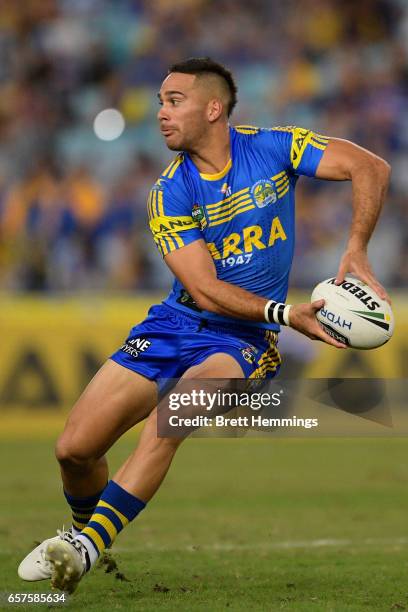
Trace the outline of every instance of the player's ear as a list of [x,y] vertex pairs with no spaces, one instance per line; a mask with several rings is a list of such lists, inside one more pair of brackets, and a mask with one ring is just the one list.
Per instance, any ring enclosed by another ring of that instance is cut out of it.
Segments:
[[208,121],[212,123],[218,119],[222,114],[223,110],[223,105],[220,99],[214,98],[209,101],[207,107],[207,115]]

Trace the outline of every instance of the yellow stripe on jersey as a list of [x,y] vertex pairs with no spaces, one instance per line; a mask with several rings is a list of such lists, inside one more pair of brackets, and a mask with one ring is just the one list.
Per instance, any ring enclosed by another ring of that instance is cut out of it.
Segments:
[[255,205],[251,203],[251,204],[239,209],[225,218],[218,220],[210,222],[208,226],[213,227],[223,223],[229,221],[237,215],[255,208]]
[[281,173],[280,172],[280,177],[277,181],[275,178],[275,182],[278,198],[280,198],[284,197],[289,190],[289,179],[288,175],[286,171],[285,171]]
[[248,194],[236,201],[232,202],[229,206],[224,209],[217,211],[211,215],[209,215],[209,221],[210,223],[221,218],[229,215],[239,208],[250,203],[253,203],[252,197]]
[[281,198],[286,195],[286,194],[289,190],[289,184],[288,182],[286,186],[285,184],[285,188],[281,191],[278,191],[278,198]]
[[286,174],[283,177],[278,180],[275,181],[275,185],[279,188],[280,184],[281,185],[289,182],[289,180]]
[[232,207],[241,202],[247,200],[252,197],[247,189],[246,192],[235,198],[229,201],[215,209],[210,211],[207,210],[208,215],[210,220],[215,217],[226,212],[230,211]]
[[154,237],[154,240],[159,250],[163,257],[169,253],[177,249],[176,244],[181,248],[184,244],[183,240],[177,235],[172,236],[158,237]]
[[158,192],[155,188],[155,190],[153,190],[152,207],[153,213],[153,217],[157,217],[159,213],[158,208]]
[[313,133],[312,137],[313,139],[318,141],[324,144],[325,142],[326,144],[329,142],[329,138],[316,133]]
[[184,159],[185,158],[181,155],[179,158],[173,165],[167,176],[167,178],[172,179],[178,167],[183,163]]
[[164,171],[163,170],[162,176],[167,177],[168,172],[170,171],[174,164],[174,160],[175,161],[174,159],[167,167]]
[[327,138],[313,133],[310,142],[314,147],[319,149],[321,150],[325,150],[329,142],[329,139]]
[[259,132],[259,128],[255,126],[247,125],[240,125],[238,126],[234,126],[234,129],[238,132],[244,134],[256,134]]
[[176,157],[168,166],[161,175],[167,178],[173,178],[175,172],[180,165],[184,160],[184,157],[182,153],[179,153]]
[[[166,236],[162,239],[167,242],[168,246],[168,252],[171,252],[177,249],[175,242],[175,235],[172,236]],[[181,240],[181,245],[178,242],[176,243],[180,245],[179,246],[183,246],[184,243],[183,242],[179,237],[177,237],[180,242]]]
[[152,200],[153,196],[153,192],[151,190],[148,197],[147,207],[148,215],[149,220],[153,218]]
[[227,216],[231,219],[231,215],[235,216],[235,213],[241,208],[249,204],[253,204],[252,197],[248,195],[244,200],[233,204],[231,207],[217,214],[212,215],[209,219],[209,225],[210,227],[215,224],[213,222],[224,218]]
[[168,246],[165,240],[161,238],[154,238],[154,240],[159,251],[163,257],[168,254],[169,251]]
[[287,177],[287,172],[284,170],[270,178],[275,181],[276,181],[282,177],[285,176]]
[[163,195],[163,191],[161,190],[159,191],[158,192],[158,212],[159,216],[164,216],[164,212]]
[[215,203],[208,204],[207,203],[206,208],[210,215],[210,211],[214,208],[219,207],[229,202],[233,199],[245,193],[249,192],[249,187],[247,187],[243,189]]
[[289,179],[288,175],[286,171],[283,171],[278,174],[270,178],[274,180],[277,192],[278,198],[282,198],[289,190]]
[[310,140],[310,144],[311,144],[316,148],[317,148],[321,150],[325,150],[327,146],[327,144],[323,144],[316,142],[315,142],[312,140]]
[[240,128],[241,129],[236,129],[237,132],[242,134],[249,135],[254,135],[258,133],[258,130],[252,130]]
[[172,244],[168,239],[167,235],[166,237],[160,237],[160,243],[164,254],[166,254],[172,251],[172,247],[171,249]]
[[149,220],[154,218],[158,216],[159,215],[158,200],[158,196],[159,190],[155,188],[153,188],[150,193],[148,202]]
[[180,247],[184,246],[184,242],[182,238],[177,234],[175,234],[171,236],[171,237],[175,242],[178,246],[179,247]]
[[296,128],[296,126],[274,126],[270,128],[270,131],[275,131],[288,132],[293,133],[293,132]]
[[190,229],[190,227],[185,227],[185,222],[188,218],[194,225],[191,227],[199,227],[198,224],[192,221],[191,217],[166,217],[164,207],[164,195],[162,190],[154,187],[151,191],[148,197],[148,201],[147,205],[149,221],[151,222],[155,219],[160,218],[161,220],[166,219],[182,219],[184,223],[180,224],[180,229]]

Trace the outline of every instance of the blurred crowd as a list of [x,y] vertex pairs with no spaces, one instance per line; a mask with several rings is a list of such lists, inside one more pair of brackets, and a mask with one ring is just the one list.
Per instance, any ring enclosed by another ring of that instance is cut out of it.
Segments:
[[[170,278],[147,231],[145,207],[148,190],[172,155],[162,143],[156,126],[157,90],[169,64],[186,57],[208,55],[226,64],[233,72],[239,85],[239,103],[232,122],[266,126],[296,124],[327,135],[348,138],[386,158],[393,166],[392,186],[369,253],[379,279],[388,286],[403,286],[407,281],[408,228],[408,3],[403,0],[228,0],[27,0],[0,3],[0,280],[0,289],[19,291],[144,290],[167,288]],[[292,286],[307,287],[335,272],[351,213],[351,185],[301,179],[298,188],[297,253],[291,281]],[[127,122],[123,135],[112,143],[99,140],[92,129],[94,117],[104,108],[118,108]]]

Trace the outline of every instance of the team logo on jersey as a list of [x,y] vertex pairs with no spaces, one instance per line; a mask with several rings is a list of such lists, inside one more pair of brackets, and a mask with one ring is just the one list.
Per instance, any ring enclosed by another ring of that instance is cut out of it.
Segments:
[[192,210],[192,214],[191,214],[193,221],[197,222],[198,223],[201,230],[202,230],[206,227],[208,223],[205,215],[204,208],[198,204],[194,204]]
[[277,199],[277,196],[274,182],[270,180],[262,179],[254,184],[251,188],[251,194],[257,206],[260,208],[266,207],[269,203],[275,203]]
[[228,185],[228,183],[224,183],[222,186],[220,191],[225,195],[223,196],[230,196],[232,195],[232,191],[231,186]]

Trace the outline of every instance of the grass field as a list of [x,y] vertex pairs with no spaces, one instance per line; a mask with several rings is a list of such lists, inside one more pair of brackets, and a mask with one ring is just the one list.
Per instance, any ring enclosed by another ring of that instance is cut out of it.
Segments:
[[[65,608],[71,610],[169,610],[204,611],[233,610],[347,611],[408,609],[408,440],[366,439],[275,440],[271,439],[250,439],[215,440],[195,439],[184,443],[159,494],[137,520],[120,535],[111,554],[112,560],[86,577]],[[49,592],[48,582],[24,583],[16,575],[17,564],[35,541],[51,536],[62,523],[69,524],[69,516],[62,498],[57,468],[54,462],[52,438],[44,434],[30,441],[10,438],[1,441],[2,470],[0,544],[1,592]],[[131,449],[138,434],[130,434],[110,454],[112,467],[117,467]],[[22,610],[35,608],[21,605],[13,607]]]

